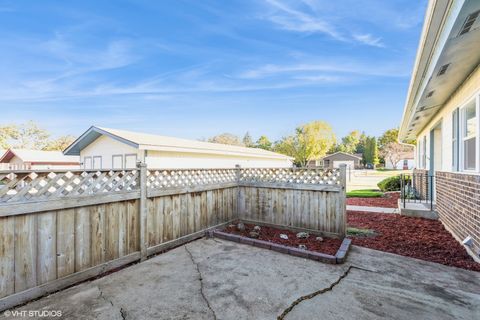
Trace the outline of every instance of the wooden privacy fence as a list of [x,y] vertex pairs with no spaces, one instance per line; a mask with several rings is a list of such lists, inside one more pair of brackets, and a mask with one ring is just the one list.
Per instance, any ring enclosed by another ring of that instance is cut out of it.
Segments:
[[9,171],[0,172],[0,311],[106,272],[203,236],[207,230],[227,224],[238,219],[310,229],[341,237],[345,236],[345,168],[328,170],[281,168],[191,169],[165,170],[147,169],[143,163],[133,170]]

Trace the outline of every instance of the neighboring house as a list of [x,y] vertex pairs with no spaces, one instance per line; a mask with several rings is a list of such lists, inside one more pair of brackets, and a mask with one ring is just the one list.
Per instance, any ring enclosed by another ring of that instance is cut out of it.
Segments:
[[245,167],[291,167],[293,163],[293,158],[280,154],[260,149],[204,142],[156,135],[104,128],[92,126],[75,141],[63,152],[67,155],[80,155],[83,169],[135,168],[137,161],[143,161],[151,168],[232,168],[238,165]]
[[4,170],[39,170],[62,169],[79,169],[80,165],[79,156],[66,156],[60,151],[46,151],[22,149],[9,149],[1,156],[0,160],[1,168]]
[[339,168],[341,164],[346,164],[348,169],[353,169],[361,167],[362,156],[358,154],[350,154],[342,152],[337,152],[332,154],[331,154],[317,160],[313,160],[308,163],[308,167],[322,167],[326,169],[328,168],[332,169],[333,168]]
[[480,252],[480,93],[480,1],[468,0],[461,1],[447,0],[430,0],[408,93],[399,135],[401,141],[415,139],[417,143],[416,153],[417,173],[426,174],[435,177],[435,183],[427,187],[434,197],[439,218],[457,239],[470,241],[469,252],[478,259]]
[[389,159],[385,158],[385,167],[386,169],[390,169],[409,170],[414,169],[415,165],[414,152],[410,152],[401,155],[395,165]]

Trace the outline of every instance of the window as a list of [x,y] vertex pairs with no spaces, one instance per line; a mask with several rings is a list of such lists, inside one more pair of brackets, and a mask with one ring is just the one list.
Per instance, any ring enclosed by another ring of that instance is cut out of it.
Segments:
[[121,155],[113,155],[112,158],[112,169],[122,169],[123,167],[123,156]]
[[417,164],[417,168],[421,168],[422,167],[421,160],[422,156],[421,158],[421,152],[422,148],[421,144],[422,142],[423,141],[419,140],[417,142],[417,156],[416,160]]
[[90,157],[84,157],[84,169],[90,170],[91,168],[92,170],[92,158]]
[[462,127],[463,163],[463,170],[476,170],[476,138],[477,126],[476,107],[475,100],[474,100],[466,105],[462,110],[463,119],[462,122]]
[[459,108],[455,109],[452,115],[452,170],[455,171],[459,171],[459,118]]
[[426,136],[423,137],[422,148],[422,168],[425,169],[427,168],[426,162],[427,158],[427,143]]
[[94,156],[93,159],[93,169],[102,169],[102,157],[100,156]]
[[137,155],[135,154],[126,154],[125,157],[125,168],[130,169],[135,168],[136,166],[137,159]]

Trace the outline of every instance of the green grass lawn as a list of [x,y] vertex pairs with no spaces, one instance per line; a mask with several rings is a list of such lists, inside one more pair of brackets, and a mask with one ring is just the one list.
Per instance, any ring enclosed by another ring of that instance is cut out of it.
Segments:
[[352,197],[371,198],[382,197],[383,195],[383,193],[381,191],[369,189],[364,189],[362,190],[355,190],[347,192],[347,197]]

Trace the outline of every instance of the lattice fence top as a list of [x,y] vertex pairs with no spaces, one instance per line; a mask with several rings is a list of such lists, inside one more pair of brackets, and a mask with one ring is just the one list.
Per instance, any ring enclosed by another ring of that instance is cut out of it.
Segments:
[[24,171],[18,172],[4,172],[0,173],[0,203],[24,202],[54,199],[68,197],[87,196],[128,191],[139,189],[139,170],[113,171],[77,171],[49,172],[50,171],[33,172]]
[[147,173],[147,188],[158,189],[181,187],[189,187],[224,183],[237,182],[237,169],[188,169],[184,170],[180,169],[173,169],[171,170],[149,170]]
[[[133,170],[110,170],[88,171],[77,170],[67,171],[22,171],[0,172],[0,203],[16,203],[74,197],[101,195],[131,191],[140,189],[140,169]],[[233,169],[154,169],[146,170],[146,183],[148,189],[169,189],[187,187],[218,185],[224,183],[276,183],[293,185],[297,184],[308,185],[341,185],[341,174],[339,169],[328,170],[281,168],[249,168]]]
[[240,182],[255,182],[272,183],[295,184],[324,185],[341,185],[341,173],[339,169],[335,169],[323,170],[303,168],[299,169],[295,168],[247,168],[241,169],[240,176]]

